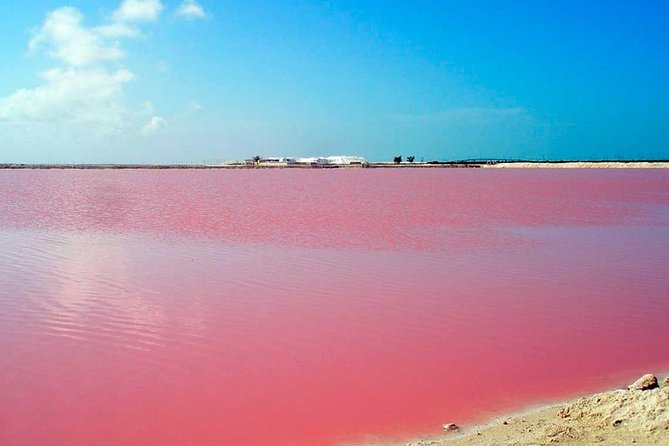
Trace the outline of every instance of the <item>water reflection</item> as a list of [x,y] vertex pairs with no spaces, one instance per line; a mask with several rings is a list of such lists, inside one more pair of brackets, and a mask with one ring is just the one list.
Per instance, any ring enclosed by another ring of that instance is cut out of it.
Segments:
[[329,444],[374,433],[383,436],[408,435],[437,429],[446,419],[464,422],[529,403],[603,386],[668,363],[656,353],[669,350],[667,279],[663,266],[669,264],[668,175],[655,172],[562,173],[408,172],[262,172],[227,173],[213,172],[64,172],[0,173],[0,413],[0,444],[246,444],[300,445]]

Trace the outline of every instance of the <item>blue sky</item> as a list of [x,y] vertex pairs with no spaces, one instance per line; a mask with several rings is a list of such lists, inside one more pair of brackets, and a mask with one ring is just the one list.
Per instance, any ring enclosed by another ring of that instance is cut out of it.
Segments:
[[419,159],[504,158],[669,158],[669,4],[665,1],[521,1],[314,1],[122,0],[112,1],[42,0],[18,3],[0,0],[0,55],[0,162],[194,162],[264,155],[361,155],[373,160],[386,160],[397,154],[414,155]]

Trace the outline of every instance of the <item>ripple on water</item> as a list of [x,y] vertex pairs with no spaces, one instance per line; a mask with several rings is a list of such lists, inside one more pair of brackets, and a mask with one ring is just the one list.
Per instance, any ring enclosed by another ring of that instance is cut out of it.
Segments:
[[665,267],[669,262],[668,174],[655,172],[409,172],[361,171],[331,172],[0,172],[0,390],[0,444],[42,444],[52,440],[61,444],[258,444],[295,445],[327,444],[372,433],[407,436],[439,428],[445,419],[463,422],[536,401],[560,397],[662,366],[657,352],[669,351],[669,303]]

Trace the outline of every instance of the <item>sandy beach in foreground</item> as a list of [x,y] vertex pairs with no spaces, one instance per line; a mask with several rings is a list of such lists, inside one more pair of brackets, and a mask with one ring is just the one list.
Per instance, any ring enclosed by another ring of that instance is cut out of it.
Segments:
[[669,445],[669,376],[662,380],[652,375],[645,375],[624,389],[617,389],[597,394],[519,414],[500,417],[488,424],[464,428],[454,425],[444,425],[445,436],[437,438],[424,438],[402,443],[364,443],[364,446],[530,446],[560,444],[571,445]]

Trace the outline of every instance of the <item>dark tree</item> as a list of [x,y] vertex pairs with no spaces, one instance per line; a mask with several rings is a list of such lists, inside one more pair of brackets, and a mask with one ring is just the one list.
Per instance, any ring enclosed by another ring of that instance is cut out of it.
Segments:
[[259,164],[260,160],[261,160],[261,156],[257,155],[253,157],[254,164]]
[[407,160],[409,163],[413,163],[415,160],[415,156],[411,155],[412,156],[407,156]]
[[402,161],[402,157],[401,155],[399,156],[395,156],[394,159],[394,163],[396,164],[400,164]]

